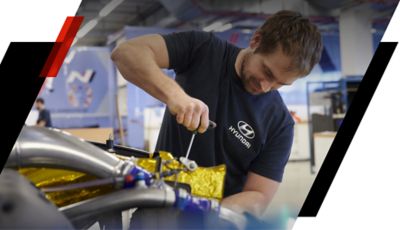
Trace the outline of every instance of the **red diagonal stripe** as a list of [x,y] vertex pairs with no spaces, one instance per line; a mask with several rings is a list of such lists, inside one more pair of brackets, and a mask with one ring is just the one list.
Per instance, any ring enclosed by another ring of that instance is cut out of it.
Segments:
[[67,17],[54,45],[50,54],[41,72],[40,76],[45,77],[56,77],[61,66],[65,58],[79,28],[83,20],[83,16],[75,16],[73,17]]

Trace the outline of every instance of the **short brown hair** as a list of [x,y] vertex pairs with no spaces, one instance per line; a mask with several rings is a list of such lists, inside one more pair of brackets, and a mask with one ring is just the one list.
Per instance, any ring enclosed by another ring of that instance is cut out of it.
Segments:
[[315,64],[319,62],[322,50],[322,45],[321,36],[316,26],[310,22],[310,20],[299,13],[292,11],[282,10],[269,17],[266,21],[257,31],[261,36],[261,40],[259,45],[255,51],[260,53],[267,54],[274,52],[279,46],[281,46],[283,53],[293,58],[292,63],[294,70],[299,71],[302,76],[304,76],[310,73]]
[[40,98],[37,98],[35,102],[38,103],[44,104],[44,99],[39,97]]

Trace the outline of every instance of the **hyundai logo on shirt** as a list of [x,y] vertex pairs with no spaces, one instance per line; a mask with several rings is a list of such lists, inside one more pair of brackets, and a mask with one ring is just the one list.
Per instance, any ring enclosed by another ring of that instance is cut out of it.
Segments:
[[245,138],[252,139],[255,137],[255,133],[252,127],[245,122],[244,121],[240,121],[237,123],[237,127],[239,131],[239,132],[231,125],[228,129],[246,148],[250,149],[251,145],[251,143]]
[[242,135],[249,139],[253,139],[255,137],[255,133],[253,129],[250,125],[243,121],[239,121],[237,125],[237,126],[239,130]]

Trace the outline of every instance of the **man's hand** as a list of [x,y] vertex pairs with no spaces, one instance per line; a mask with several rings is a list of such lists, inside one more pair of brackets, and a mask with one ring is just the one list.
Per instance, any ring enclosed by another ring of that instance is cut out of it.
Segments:
[[47,126],[46,125],[46,121],[45,120],[41,120],[37,122],[36,126],[43,127]]
[[167,102],[167,106],[171,114],[175,115],[178,124],[181,124],[191,131],[195,131],[196,129],[199,133],[203,133],[207,130],[209,123],[209,110],[207,105],[200,100],[191,97],[184,93],[176,96]]
[[233,210],[240,213],[247,212],[253,215],[258,218],[262,218],[263,215],[268,205],[271,201],[279,186],[279,182],[275,181],[252,172],[249,172],[247,178],[245,185],[242,192],[225,198],[222,201],[222,206]]

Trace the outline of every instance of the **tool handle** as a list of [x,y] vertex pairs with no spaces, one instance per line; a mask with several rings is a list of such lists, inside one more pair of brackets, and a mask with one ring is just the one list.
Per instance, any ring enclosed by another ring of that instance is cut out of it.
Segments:
[[209,121],[209,125],[207,130],[213,129],[216,128],[217,124],[214,122],[210,120]]
[[[208,130],[209,130],[213,129],[217,127],[217,124],[214,122],[210,120],[209,121],[209,125],[207,129]],[[198,130],[193,131],[194,134],[197,134],[198,132]]]

